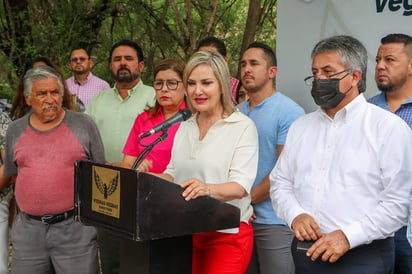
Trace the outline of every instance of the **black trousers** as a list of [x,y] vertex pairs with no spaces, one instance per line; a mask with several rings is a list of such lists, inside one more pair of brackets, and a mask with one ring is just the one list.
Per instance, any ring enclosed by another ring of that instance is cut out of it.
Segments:
[[300,251],[296,251],[297,241],[295,237],[292,243],[292,253],[296,269],[295,274],[354,274],[393,274],[395,249],[393,237],[385,239],[373,241],[371,244],[360,246],[350,250],[345,254],[335,263],[324,262],[319,258],[315,261],[311,261],[310,257],[307,257],[305,252]]
[[99,233],[100,255],[103,274],[190,274],[192,269],[192,236],[190,235],[147,241],[135,241],[121,237],[103,229],[98,229]]
[[97,228],[98,234],[98,241],[100,253],[101,269],[103,274],[120,274],[120,248],[123,238],[101,228]]

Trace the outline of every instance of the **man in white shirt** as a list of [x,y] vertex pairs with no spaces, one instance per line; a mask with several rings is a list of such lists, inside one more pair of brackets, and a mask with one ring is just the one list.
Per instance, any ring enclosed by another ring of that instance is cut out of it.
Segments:
[[[412,173],[412,132],[404,121],[395,115],[367,102],[362,94],[365,90],[367,58],[366,49],[359,41],[349,36],[335,36],[320,41],[312,51],[312,75],[304,80],[312,86],[311,94],[320,109],[297,120],[290,128],[283,151],[270,177],[271,186],[270,193],[273,206],[278,215],[288,223],[295,235],[292,250],[297,274],[306,273],[375,273],[392,273],[394,262],[394,248],[393,233],[407,223],[409,194],[412,184],[410,177]],[[314,242],[308,248],[301,245],[304,240]]]
[[[378,89],[382,92],[368,99],[369,102],[374,104],[401,117],[412,129],[412,37],[408,35],[400,33],[393,33],[387,35],[381,39],[381,43],[376,54],[375,79]],[[412,274],[412,248],[409,244],[406,235],[407,227],[405,226],[396,232],[394,237],[395,243],[395,267],[394,274]]]

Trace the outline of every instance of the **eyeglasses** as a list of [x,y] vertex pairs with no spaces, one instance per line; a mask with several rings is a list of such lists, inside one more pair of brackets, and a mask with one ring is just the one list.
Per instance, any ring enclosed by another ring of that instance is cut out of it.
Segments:
[[176,90],[178,88],[178,84],[183,81],[173,80],[155,80],[153,83],[155,90],[161,90],[163,88],[164,84],[165,83],[166,83],[166,87],[170,90]]
[[77,63],[78,61],[83,62],[91,58],[81,57],[73,57],[72,59],[71,57],[71,62]]
[[[309,86],[312,86],[314,80],[320,77],[312,75],[305,78],[304,79],[305,84]],[[333,77],[343,73],[349,71],[349,69],[345,69],[345,70],[332,74],[328,75],[323,75],[323,78],[320,79],[329,79],[333,78]],[[338,79],[340,80],[346,77],[349,74],[346,74],[346,75]]]

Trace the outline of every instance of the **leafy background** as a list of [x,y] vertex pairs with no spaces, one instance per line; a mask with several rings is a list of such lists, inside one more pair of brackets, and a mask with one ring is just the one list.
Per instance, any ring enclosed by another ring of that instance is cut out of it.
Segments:
[[158,61],[166,57],[179,57],[186,61],[194,51],[198,40],[209,35],[219,37],[225,41],[228,51],[230,69],[233,75],[238,76],[238,64],[243,49],[252,41],[262,41],[275,48],[276,34],[276,0],[205,0],[151,0],[147,1],[129,0],[116,1],[104,0],[0,0],[0,98],[6,98],[11,101],[19,78],[27,62],[38,56],[44,56],[49,58],[62,69],[67,78],[71,75],[67,65],[71,48],[81,45],[91,50],[95,63],[93,73],[111,83],[112,81],[108,67],[108,57],[111,46],[121,38],[131,39],[139,43],[143,49],[145,57],[145,69],[142,77],[144,82],[151,84],[153,68]]

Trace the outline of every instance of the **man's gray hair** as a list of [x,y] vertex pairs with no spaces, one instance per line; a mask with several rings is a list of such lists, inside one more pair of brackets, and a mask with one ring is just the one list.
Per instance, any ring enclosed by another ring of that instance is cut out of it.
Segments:
[[317,54],[325,52],[330,51],[338,52],[341,57],[341,62],[345,67],[351,71],[357,70],[361,71],[362,75],[362,79],[359,81],[358,86],[359,92],[364,92],[366,89],[367,56],[367,50],[360,41],[350,36],[344,35],[340,35],[338,36],[334,36],[324,39],[317,43],[312,51],[311,56],[312,60]]
[[64,92],[64,86],[63,81],[61,76],[56,70],[51,67],[47,66],[40,66],[40,67],[29,69],[26,73],[23,80],[24,88],[24,95],[28,97],[31,97],[32,93],[32,88],[33,82],[46,79],[53,78],[57,79],[60,90],[61,95],[63,96]]

